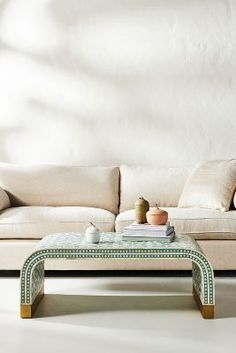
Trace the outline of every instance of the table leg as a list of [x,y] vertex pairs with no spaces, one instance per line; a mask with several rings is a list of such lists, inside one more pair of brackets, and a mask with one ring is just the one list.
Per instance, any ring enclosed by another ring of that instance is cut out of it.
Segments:
[[32,318],[35,311],[44,294],[44,292],[43,287],[40,292],[37,295],[33,303],[31,304],[21,304],[20,311],[21,318]]
[[203,318],[208,319],[213,319],[214,317],[214,305],[208,305],[202,304],[202,303],[197,292],[193,286],[193,295],[196,302],[201,313]]
[[44,294],[44,260],[35,265],[29,266],[26,263],[26,267],[22,269],[21,280],[21,301],[20,312],[21,318],[32,318],[35,311],[38,305]]
[[193,284],[193,295],[201,313],[204,319],[214,319],[214,285],[213,281],[214,277],[212,269],[209,267],[202,267],[197,264],[193,262],[192,264]]

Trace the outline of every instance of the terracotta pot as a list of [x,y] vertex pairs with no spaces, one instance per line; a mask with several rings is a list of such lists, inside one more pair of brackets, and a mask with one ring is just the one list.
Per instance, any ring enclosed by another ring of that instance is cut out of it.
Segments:
[[160,209],[157,205],[156,207],[149,210],[146,215],[147,219],[147,222],[152,225],[164,225],[167,223],[168,219],[168,212],[165,212],[167,211]]
[[135,202],[135,217],[136,223],[141,224],[147,223],[146,214],[149,209],[149,202],[142,197],[138,197],[140,198]]

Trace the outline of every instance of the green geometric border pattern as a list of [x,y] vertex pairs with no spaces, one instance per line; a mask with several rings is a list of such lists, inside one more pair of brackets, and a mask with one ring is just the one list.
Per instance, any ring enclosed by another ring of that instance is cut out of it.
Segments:
[[26,259],[21,272],[21,304],[32,304],[37,295],[40,291],[44,284],[44,260],[49,259],[132,259],[189,259],[193,264],[193,285],[198,294],[203,305],[214,305],[214,275],[211,265],[196,242],[188,236],[184,235],[176,235],[175,241],[171,243],[154,241],[148,242],[138,242],[122,241],[121,235],[117,233],[102,233],[100,243],[98,244],[87,244],[84,235],[80,233],[59,233],[44,237],[39,243],[35,251]]

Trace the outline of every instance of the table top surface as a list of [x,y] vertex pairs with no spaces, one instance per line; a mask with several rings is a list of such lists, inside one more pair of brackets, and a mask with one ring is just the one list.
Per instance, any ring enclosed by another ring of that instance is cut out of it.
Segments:
[[87,250],[91,249],[100,251],[127,250],[134,250],[142,249],[147,250],[170,249],[183,249],[194,250],[200,252],[202,252],[196,241],[187,235],[176,235],[174,242],[164,241],[132,241],[122,240],[122,234],[113,232],[101,233],[100,238],[100,242],[96,244],[90,244],[86,242],[85,233],[69,232],[65,232],[63,233],[57,233],[48,235],[43,238],[38,244],[36,250],[51,249],[83,249]]

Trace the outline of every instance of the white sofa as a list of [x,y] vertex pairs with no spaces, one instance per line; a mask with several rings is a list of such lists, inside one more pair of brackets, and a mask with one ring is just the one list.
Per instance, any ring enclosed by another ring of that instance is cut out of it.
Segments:
[[[153,207],[156,202],[168,211],[171,224],[175,226],[176,232],[189,234],[197,240],[213,264],[214,269],[223,270],[236,269],[236,211],[234,207],[227,212],[201,208],[177,208],[178,202],[190,170],[185,168],[133,167],[129,166],[113,167],[87,167],[44,165],[27,166],[7,164],[0,164],[0,270],[11,270],[20,269],[24,260],[42,237],[50,233],[76,231],[83,232],[92,220],[101,231],[120,231],[134,220],[133,202],[140,196],[147,198]],[[157,269],[190,269],[190,265],[187,261],[178,262],[163,260],[131,260],[123,261],[117,260],[79,260],[50,262],[45,265],[47,269],[140,269],[152,270]]]

